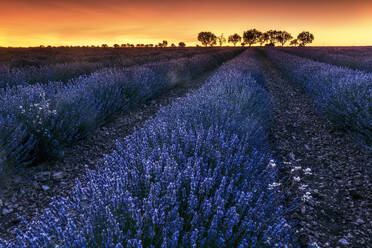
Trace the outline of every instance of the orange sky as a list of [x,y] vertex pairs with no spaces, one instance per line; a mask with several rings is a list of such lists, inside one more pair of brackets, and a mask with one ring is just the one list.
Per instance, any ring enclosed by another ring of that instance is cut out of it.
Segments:
[[302,2],[298,0],[261,0],[257,1],[243,0],[216,1],[208,0],[190,1],[148,0],[137,1],[117,0],[63,0],[59,1],[47,0],[0,0],[0,46],[74,45],[99,45],[103,43],[111,45],[115,43],[157,43],[165,39],[172,43],[183,41],[190,45],[197,42],[197,33],[201,31],[211,31],[217,34],[223,33],[227,35],[237,32],[241,34],[245,29],[256,28],[262,31],[270,29],[287,30],[294,36],[305,30],[311,31],[316,36],[313,45],[372,45],[372,0],[310,0]]

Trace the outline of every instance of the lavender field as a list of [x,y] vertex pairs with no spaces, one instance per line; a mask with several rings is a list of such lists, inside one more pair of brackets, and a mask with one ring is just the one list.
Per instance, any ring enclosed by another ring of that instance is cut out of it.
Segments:
[[18,248],[61,247],[259,247],[372,247],[372,56],[372,47],[263,47],[249,48],[237,47],[179,48],[68,48],[0,49],[0,247]]

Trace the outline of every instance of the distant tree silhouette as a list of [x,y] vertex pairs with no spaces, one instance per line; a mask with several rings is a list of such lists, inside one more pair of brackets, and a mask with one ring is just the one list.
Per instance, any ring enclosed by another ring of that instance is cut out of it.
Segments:
[[242,42],[241,45],[243,47],[245,47],[246,43],[244,42]]
[[238,42],[241,42],[242,39],[240,35],[236,33],[232,35],[231,34],[228,38],[228,42],[230,43],[234,43],[233,44],[235,47]]
[[226,38],[224,37],[223,32],[221,35],[216,37],[217,42],[218,42],[220,47],[226,42]]
[[267,32],[269,39],[271,46],[275,46],[275,43],[278,42],[278,37],[280,34],[280,32],[276,30],[271,30],[267,31]]
[[114,44],[113,47],[115,48],[119,48],[120,47],[119,44]]
[[290,45],[297,46],[299,44],[297,39],[293,39],[290,43]]
[[108,48],[108,45],[106,44],[102,44],[101,47],[104,48]]
[[172,42],[171,47],[175,47],[177,46],[173,43]]
[[270,36],[268,32],[263,32],[265,33],[261,33],[261,34],[258,38],[258,43],[260,43],[260,46],[263,46],[263,44],[270,40]]
[[128,45],[125,44],[121,44],[121,48],[124,48]]
[[282,44],[283,47],[285,43],[290,40],[293,39],[292,35],[286,31],[278,31],[277,36],[277,38],[276,38],[278,42]]
[[181,47],[186,47],[186,44],[183,42],[179,42],[178,46]]
[[244,42],[250,46],[258,42],[259,40],[259,38],[262,33],[259,31],[255,29],[251,29],[249,30],[244,32],[243,34],[243,38]]
[[300,46],[305,46],[307,44],[312,43],[314,39],[314,35],[311,33],[307,31],[305,31],[301,32],[297,37],[297,39],[300,43]]
[[158,43],[158,47],[167,47],[168,43],[168,41],[164,40],[162,41],[164,42]]
[[204,46],[208,46],[208,45],[212,46],[216,44],[217,37],[216,36],[216,35],[211,32],[200,32],[198,35],[198,39]]
[[254,43],[260,43],[260,38],[262,37],[263,33],[260,31],[256,30],[256,34],[257,38],[256,36],[256,42]]

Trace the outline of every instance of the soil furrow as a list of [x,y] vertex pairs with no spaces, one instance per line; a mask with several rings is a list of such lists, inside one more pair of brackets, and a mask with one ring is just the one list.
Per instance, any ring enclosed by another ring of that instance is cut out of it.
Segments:
[[284,163],[282,173],[285,178],[283,182],[283,188],[289,198],[297,202],[298,206],[291,214],[290,218],[296,223],[296,234],[302,247],[372,247],[372,159],[370,154],[349,135],[341,130],[337,130],[335,126],[325,118],[320,117],[314,112],[315,106],[311,98],[305,94],[302,88],[290,83],[272,63],[262,53],[260,55],[266,81],[266,89],[271,93],[274,103],[273,123],[271,131],[271,139],[276,148],[277,157]]

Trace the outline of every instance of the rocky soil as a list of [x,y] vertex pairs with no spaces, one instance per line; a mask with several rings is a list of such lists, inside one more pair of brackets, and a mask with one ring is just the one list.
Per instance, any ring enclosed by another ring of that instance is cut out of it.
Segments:
[[283,177],[283,188],[291,201],[298,202],[297,206],[290,215],[291,220],[296,224],[296,234],[301,247],[330,247],[334,248],[351,247],[372,247],[372,156],[349,135],[345,131],[339,130],[325,118],[320,117],[314,113],[315,106],[311,98],[305,94],[301,88],[289,82],[262,53],[261,58],[266,79],[266,88],[271,94],[275,103],[271,139],[275,146],[278,158],[284,163],[281,173]]
[[91,135],[74,146],[70,150],[66,152],[64,158],[58,161],[49,161],[34,167],[13,173],[4,178],[0,188],[0,238],[7,240],[14,239],[14,228],[20,226],[20,216],[27,220],[37,217],[49,204],[53,196],[59,195],[64,196],[68,196],[77,179],[84,180],[83,176],[86,168],[93,169],[97,166],[102,165],[102,159],[105,154],[109,154],[115,147],[116,140],[121,139],[130,134],[136,129],[141,128],[145,121],[154,116],[160,107],[168,105],[176,99],[184,96],[188,93],[199,88],[213,72],[212,71],[192,81],[182,82],[176,87],[162,94],[144,105],[130,111],[121,113],[113,121],[98,129]]

